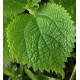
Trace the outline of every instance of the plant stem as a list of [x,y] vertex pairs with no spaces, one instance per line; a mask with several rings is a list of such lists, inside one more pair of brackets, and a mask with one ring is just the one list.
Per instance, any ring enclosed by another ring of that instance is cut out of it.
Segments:
[[75,66],[72,74],[70,78],[70,80],[76,80],[76,66]]
[[19,80],[22,80],[23,68],[22,62],[20,65],[20,71],[21,79]]
[[35,11],[30,9],[26,9],[28,10],[30,14],[35,16]]

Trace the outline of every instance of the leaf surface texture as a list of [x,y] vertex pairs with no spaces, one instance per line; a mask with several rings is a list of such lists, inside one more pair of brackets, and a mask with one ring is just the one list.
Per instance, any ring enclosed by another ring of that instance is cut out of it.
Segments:
[[17,15],[18,13],[22,13],[25,9],[26,3],[27,5],[27,0],[4,0],[3,3],[4,4],[3,7],[4,13],[10,14],[14,14]]
[[70,53],[74,45],[75,29],[75,28],[72,21],[69,19],[71,18],[64,8],[61,7],[61,6],[54,4],[46,4],[48,5],[43,5],[38,9],[36,13],[36,17],[33,16],[28,14],[24,15],[22,15],[18,17],[12,22],[10,24],[7,29],[7,36],[8,40],[7,40],[10,48],[10,52],[13,54],[13,57],[18,63],[23,62],[21,63],[26,64],[27,62],[28,67],[30,67],[32,66],[34,70],[40,69],[38,70],[43,71],[45,70],[49,72],[50,70],[54,71],[58,74],[59,72],[64,78],[64,73],[63,69],[65,66],[64,62],[68,61],[67,60],[67,57],[70,57]]

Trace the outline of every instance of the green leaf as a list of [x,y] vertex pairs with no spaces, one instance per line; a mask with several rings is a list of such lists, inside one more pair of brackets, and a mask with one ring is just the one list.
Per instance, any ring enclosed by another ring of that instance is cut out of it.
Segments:
[[4,74],[11,77],[14,77],[15,75],[6,69],[4,67],[3,72]]
[[54,78],[53,78],[43,75],[37,75],[35,76],[39,79],[37,80],[59,80]]
[[32,66],[34,70],[40,69],[38,70],[43,71],[45,70],[49,72],[50,70],[54,71],[58,74],[59,72],[64,78],[64,73],[63,69],[65,66],[64,62],[68,61],[67,60],[67,57],[70,57],[70,52],[71,52],[74,45],[75,38],[74,40],[75,34],[75,28],[72,21],[69,19],[71,18],[64,8],[55,4],[46,4],[48,5],[43,5],[38,9],[36,13],[36,17],[35,17],[31,15],[22,15],[18,17],[12,22],[10,24],[7,29],[7,35],[8,41],[7,39],[10,49],[11,54],[12,52],[13,57],[18,63],[23,62],[21,63],[26,64],[27,62],[28,67],[30,67]]
[[32,0],[33,3],[37,3],[42,1],[41,0]]
[[69,8],[74,6],[76,2],[76,0],[50,0],[48,1],[52,1],[63,6],[67,9],[69,9]]
[[37,75],[32,73],[29,69],[25,68],[25,73],[33,80],[57,80],[57,79],[46,76],[42,75]]
[[[8,38],[8,43],[9,43],[10,50],[9,50],[12,53],[13,59],[15,59],[16,61],[21,63],[21,62],[25,62],[26,63],[26,61],[25,60],[27,60],[27,52],[26,51],[25,39],[24,39],[24,28],[25,28],[26,24],[29,21],[29,18],[31,18],[32,16],[24,15],[24,16],[23,15],[19,17],[19,16],[12,23],[10,23],[9,27],[7,28],[7,38]],[[8,34],[8,33],[11,33],[11,34]],[[16,24],[14,25],[14,24]],[[11,28],[11,27],[13,27]],[[9,30],[9,29],[11,29]],[[14,39],[16,39],[14,40]],[[26,19],[26,20],[25,20]],[[21,25],[20,25],[21,24]],[[12,29],[13,28],[13,29]],[[20,30],[19,30],[20,29]],[[12,31],[11,30],[12,30]],[[15,33],[15,34],[14,34]],[[13,40],[12,39],[13,39]],[[10,46],[11,45],[11,46]],[[23,54],[22,53],[23,53]],[[15,58],[16,58],[16,59]]]
[[24,8],[27,3],[27,1],[25,0],[4,0],[4,4],[3,2],[4,6],[3,7],[4,13],[12,14],[16,14],[17,16],[17,14],[22,12],[26,9]]
[[11,53],[9,53],[9,49],[6,36],[6,29],[8,25],[12,20],[13,16],[12,18],[12,15],[6,15],[8,16],[4,15],[3,24],[3,39],[4,43],[3,44],[3,54],[4,58],[3,59],[4,63],[12,61],[11,60]]
[[72,21],[73,19],[75,23],[76,21],[76,0],[49,0],[52,1],[58,4],[62,5],[62,7],[64,7],[70,14],[72,18]]
[[76,0],[61,0],[60,4],[69,12],[72,17],[72,21],[73,19],[75,23],[76,21],[75,22],[76,18]]
[[25,71],[28,76],[33,80],[38,80],[36,77],[29,69],[25,68]]
[[42,0],[4,0],[4,1],[3,5],[4,3],[3,9],[4,7],[3,11],[4,9],[4,13],[10,14],[8,13],[12,14],[16,14],[16,15],[25,11],[27,9],[25,8],[35,7],[32,5],[36,5],[37,6],[39,4],[36,4]]
[[27,0],[27,2],[28,2],[31,3],[29,2],[33,3],[37,3],[41,1],[42,0]]

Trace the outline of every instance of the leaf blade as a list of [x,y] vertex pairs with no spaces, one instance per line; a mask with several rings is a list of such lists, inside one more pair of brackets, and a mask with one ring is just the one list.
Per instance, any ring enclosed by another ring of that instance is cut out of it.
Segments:
[[28,76],[33,80],[37,80],[37,79],[33,73],[28,69],[25,68],[25,71]]
[[15,75],[6,69],[4,67],[3,72],[4,74],[9,76],[14,77]]
[[70,17],[66,11],[62,7],[55,4],[46,4],[48,5],[41,6],[38,10],[36,14],[36,17],[29,15],[23,15],[19,17],[18,17],[8,26],[7,31],[7,36],[10,49],[10,53],[11,51],[14,55],[14,59],[15,57],[17,62],[23,62],[21,63],[26,64],[27,62],[28,67],[30,67],[32,66],[34,70],[40,69],[38,70],[43,71],[45,70],[49,72],[50,70],[54,71],[58,74],[59,72],[64,78],[64,73],[63,69],[65,66],[64,62],[68,61],[67,60],[67,57],[70,57],[70,53],[72,48],[73,48],[75,33],[75,28],[70,19]]
[[12,21],[13,17],[12,15],[4,15],[3,24],[3,42],[4,40],[3,47],[3,53],[4,59],[3,57],[3,62],[6,63],[10,62],[12,60],[11,56],[12,58],[12,54],[10,52],[9,54],[9,49],[6,36],[6,28],[8,27],[8,23],[9,25],[11,21]]
[[[12,14],[16,14],[17,16],[17,14],[22,12],[26,9],[24,8],[27,2],[20,0],[22,1],[18,0],[20,1],[16,0],[12,1],[14,0],[4,0],[3,5],[4,3],[3,8],[4,11],[3,12],[7,14],[10,14],[8,13]],[[22,4],[22,2],[23,2],[23,3]],[[24,4],[24,2],[25,2],[25,3]]]

